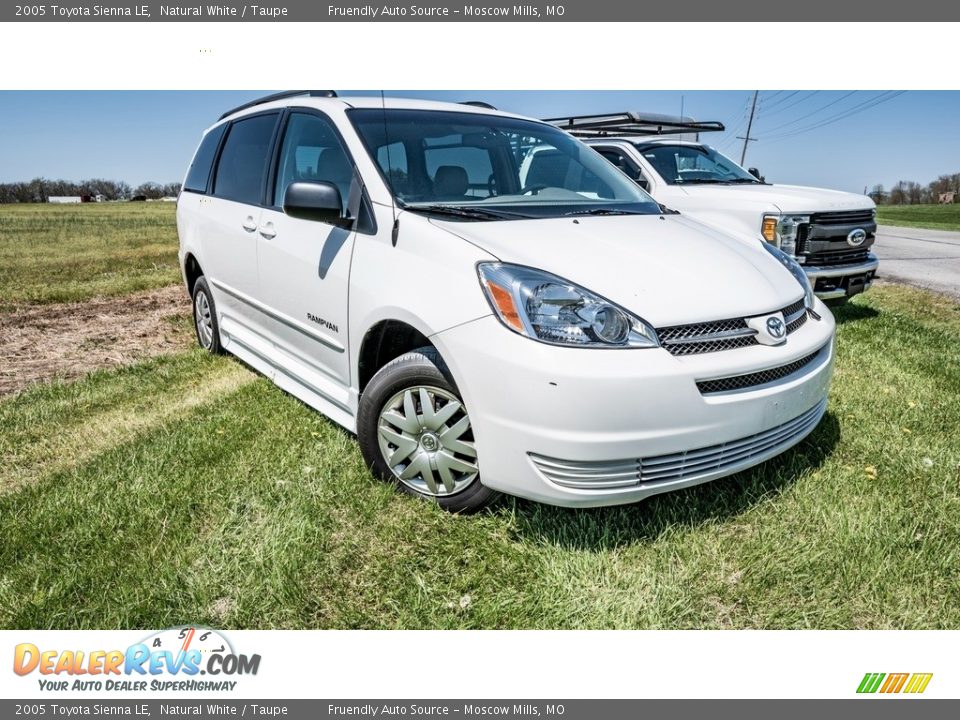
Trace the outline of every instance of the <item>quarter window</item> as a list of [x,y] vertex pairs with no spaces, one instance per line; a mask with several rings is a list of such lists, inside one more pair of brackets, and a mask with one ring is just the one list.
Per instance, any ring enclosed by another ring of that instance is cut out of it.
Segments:
[[197,150],[187,174],[183,189],[191,192],[206,193],[212,167],[218,146],[226,128],[226,123],[212,129],[206,134]]
[[231,126],[226,139],[217,168],[213,194],[223,198],[249,204],[260,204],[264,179],[271,142],[277,118],[277,114],[269,114],[236,121]]

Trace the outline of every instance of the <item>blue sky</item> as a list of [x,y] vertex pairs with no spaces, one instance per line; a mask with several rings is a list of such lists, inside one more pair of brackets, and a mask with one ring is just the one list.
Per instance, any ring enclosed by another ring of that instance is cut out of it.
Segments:
[[[960,172],[960,91],[913,91],[898,95],[869,91],[772,91],[761,91],[758,110],[745,165],[758,167],[769,181],[820,186],[860,192],[878,182],[888,187],[900,179],[927,182],[944,173]],[[77,180],[94,176],[123,180],[135,185],[148,180],[163,182],[180,181],[202,131],[227,109],[269,91],[0,91],[0,183],[39,176]],[[733,136],[743,135],[751,91],[389,91],[388,95],[447,100],[482,99],[508,111],[539,117],[630,110],[678,114],[683,100],[684,113],[705,120],[721,120],[730,131],[703,138],[738,161],[742,143]],[[379,94],[343,90],[340,94]]]

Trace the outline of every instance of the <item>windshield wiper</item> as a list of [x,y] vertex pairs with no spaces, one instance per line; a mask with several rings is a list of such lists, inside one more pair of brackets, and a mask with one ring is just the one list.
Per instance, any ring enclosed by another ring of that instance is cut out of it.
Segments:
[[588,215],[628,215],[643,214],[627,210],[606,208],[594,208],[586,210],[581,210],[568,212],[563,214],[565,216]]
[[765,184],[760,181],[754,178],[734,178],[726,181],[732,183],[738,183],[761,184]]
[[438,204],[420,206],[408,205],[406,209],[417,212],[424,212],[432,214],[478,220],[517,219],[530,218],[526,215],[488,208],[457,206]]
[[708,179],[690,179],[678,178],[675,183],[682,184],[726,184],[732,182],[729,180],[712,178]]

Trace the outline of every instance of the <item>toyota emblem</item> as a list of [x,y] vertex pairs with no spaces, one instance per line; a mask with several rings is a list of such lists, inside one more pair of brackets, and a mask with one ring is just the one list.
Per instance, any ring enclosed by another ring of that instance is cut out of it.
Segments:
[[867,235],[866,231],[861,228],[855,228],[847,235],[847,243],[852,247],[858,247],[863,244],[866,239]]
[[784,338],[786,331],[785,322],[779,317],[773,316],[775,317],[769,317],[766,321],[766,327],[771,337],[778,340]]

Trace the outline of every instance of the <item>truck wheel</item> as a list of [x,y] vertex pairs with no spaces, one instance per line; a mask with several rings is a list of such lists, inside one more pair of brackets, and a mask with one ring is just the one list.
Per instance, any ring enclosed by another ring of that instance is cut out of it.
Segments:
[[368,465],[376,476],[397,486],[406,493],[435,502],[446,511],[470,513],[479,511],[495,500],[499,494],[482,485],[472,429],[466,408],[443,360],[433,347],[423,347],[410,352],[385,365],[370,381],[360,399],[357,428],[361,451]]
[[199,345],[204,349],[213,354],[223,354],[220,338],[219,328],[214,300],[206,280],[202,275],[195,282],[193,290],[193,313],[196,335]]

